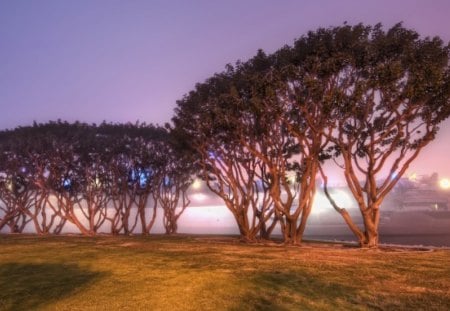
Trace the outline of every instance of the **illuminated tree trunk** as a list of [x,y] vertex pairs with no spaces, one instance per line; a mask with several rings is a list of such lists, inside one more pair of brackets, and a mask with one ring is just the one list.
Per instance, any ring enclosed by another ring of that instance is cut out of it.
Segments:
[[[223,200],[228,210],[232,213],[239,231],[241,240],[247,242],[255,242],[263,224],[262,220],[268,221],[267,215],[259,216],[257,211],[258,201],[258,190],[255,185],[258,178],[257,173],[260,164],[254,158],[247,161],[241,161],[232,157],[234,151],[230,150],[216,150],[217,153],[231,158],[226,160],[218,156],[211,157],[206,150],[202,154],[203,177],[209,189]],[[261,210],[265,213],[267,209]]]

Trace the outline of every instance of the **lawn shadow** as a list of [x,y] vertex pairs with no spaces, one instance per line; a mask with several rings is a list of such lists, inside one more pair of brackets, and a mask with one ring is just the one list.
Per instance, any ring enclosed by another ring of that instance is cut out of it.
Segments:
[[330,308],[339,308],[341,304],[345,304],[351,301],[355,302],[353,298],[357,291],[357,288],[336,282],[332,282],[317,275],[313,275],[304,271],[295,271],[289,272],[274,271],[258,273],[251,278],[251,286],[253,290],[247,298],[239,307],[239,309],[268,310],[326,310]]
[[46,263],[41,264],[29,263],[8,263],[0,265],[0,310],[34,310],[41,306],[61,299],[83,290],[86,286],[102,277],[102,273],[92,271],[82,268],[74,264],[68,264]]

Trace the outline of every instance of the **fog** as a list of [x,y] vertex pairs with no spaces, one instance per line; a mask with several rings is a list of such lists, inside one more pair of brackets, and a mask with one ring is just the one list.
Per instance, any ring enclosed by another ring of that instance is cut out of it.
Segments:
[[[450,246],[450,211],[449,207],[450,193],[448,189],[441,189],[436,174],[420,180],[402,178],[398,185],[386,198],[381,206],[380,235],[380,243],[387,243],[417,245]],[[178,234],[240,234],[232,213],[228,210],[219,197],[211,193],[202,182],[195,181],[189,194],[191,203],[178,220]],[[324,195],[323,190],[319,187],[314,200],[312,211],[309,217],[305,233],[305,239],[313,239],[339,241],[355,241],[354,237],[342,218],[332,207]],[[345,207],[359,227],[363,228],[362,219],[355,200],[347,187],[336,185],[329,190],[339,207]],[[165,232],[163,225],[163,210],[158,207],[156,221],[150,233],[155,234],[161,234]],[[79,229],[73,224],[67,221],[61,233],[69,233],[80,234]],[[110,233],[111,229],[109,223],[105,222],[98,233]],[[76,216],[87,227],[87,222],[80,210],[75,209]],[[34,233],[34,227],[31,221],[25,229],[25,233]],[[273,232],[273,237],[280,237],[282,233],[278,225]],[[134,231],[138,235],[141,231],[139,220]],[[134,219],[137,209],[132,207],[130,219]],[[151,213],[151,201],[148,206],[147,216]],[[107,213],[112,215],[114,208],[108,208]],[[0,232],[7,233],[9,228],[5,228]]]

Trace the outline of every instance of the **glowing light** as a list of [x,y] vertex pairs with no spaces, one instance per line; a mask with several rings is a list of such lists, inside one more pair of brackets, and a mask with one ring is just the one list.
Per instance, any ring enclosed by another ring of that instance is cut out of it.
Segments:
[[50,171],[47,169],[45,169],[43,173],[43,176],[46,180],[50,175]]
[[210,151],[208,153],[209,158],[214,159],[216,158],[216,156],[214,152]]
[[139,175],[139,185],[142,189],[143,188],[146,186],[148,179],[147,174],[141,172]]
[[409,181],[413,182],[417,181],[417,174],[415,173],[413,173],[408,176]]
[[398,175],[398,172],[393,172],[390,177],[392,179],[390,180],[394,180]]
[[101,186],[101,182],[99,178],[100,177],[96,177],[93,182],[93,186],[98,188],[99,187]]
[[136,180],[136,173],[135,169],[131,169],[133,170],[130,170],[129,175],[129,181],[131,182],[135,182]]
[[450,189],[450,180],[446,178],[444,178],[439,181],[439,185],[442,189],[446,190]]
[[192,184],[192,188],[196,190],[197,190],[201,188],[201,181],[199,179],[195,179],[193,183]]
[[72,184],[71,180],[69,178],[65,178],[63,181],[63,188],[67,190],[70,189],[70,188]]
[[296,173],[292,171],[291,171],[287,173],[287,179],[290,184],[292,184],[296,183],[297,179]]
[[13,189],[13,185],[12,181],[8,181],[7,184],[7,189],[10,191],[14,190]]

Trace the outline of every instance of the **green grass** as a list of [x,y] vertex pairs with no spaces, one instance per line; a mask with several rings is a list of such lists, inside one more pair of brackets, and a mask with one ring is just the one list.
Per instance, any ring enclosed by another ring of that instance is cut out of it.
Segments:
[[0,310],[450,310],[450,250],[435,251],[365,250],[330,244],[307,244],[303,247],[288,247],[276,245],[248,245],[238,243],[237,239],[221,237],[215,238],[182,236],[172,237],[155,236],[149,237],[100,237],[90,238],[74,236],[39,237],[35,236],[0,236]]

